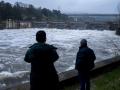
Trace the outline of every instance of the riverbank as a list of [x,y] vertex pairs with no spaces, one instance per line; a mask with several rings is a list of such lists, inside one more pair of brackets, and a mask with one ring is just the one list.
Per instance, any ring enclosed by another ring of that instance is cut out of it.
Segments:
[[[115,68],[111,69],[110,69],[105,73],[95,76],[97,77],[92,77],[91,80],[91,90],[120,90],[120,66],[116,66]],[[78,82],[77,82],[70,84],[62,88],[64,89],[61,90],[79,90],[80,87]]]

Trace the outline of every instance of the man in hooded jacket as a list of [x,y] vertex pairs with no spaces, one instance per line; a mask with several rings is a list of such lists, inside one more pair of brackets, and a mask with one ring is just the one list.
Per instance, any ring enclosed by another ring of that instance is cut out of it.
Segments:
[[45,31],[38,31],[36,34],[36,39],[37,43],[33,44],[28,50],[25,56],[24,60],[29,63],[31,63],[31,67],[30,80],[30,90],[58,90],[59,81],[58,76],[56,70],[54,66],[54,63],[59,57],[56,51],[57,48],[51,45],[45,43],[46,41],[46,35]]
[[81,45],[77,54],[75,66],[75,68],[78,72],[80,81],[80,86],[81,86],[80,90],[90,90],[90,70],[94,68],[94,61],[96,58],[96,57],[93,50],[88,47],[87,44],[87,40],[86,39],[82,39],[80,43],[81,43]]

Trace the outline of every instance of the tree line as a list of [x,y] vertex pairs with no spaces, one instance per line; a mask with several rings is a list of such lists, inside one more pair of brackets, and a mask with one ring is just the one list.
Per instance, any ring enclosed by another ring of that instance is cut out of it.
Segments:
[[50,10],[46,8],[40,8],[42,7],[37,8],[35,7],[31,4],[26,4],[19,2],[14,3],[16,4],[11,4],[7,2],[1,1],[0,4],[0,20],[5,20],[9,19],[18,20],[24,20],[22,21],[26,20],[29,21],[33,20],[38,21],[64,21],[68,19],[68,16],[64,14],[61,13],[60,10]]

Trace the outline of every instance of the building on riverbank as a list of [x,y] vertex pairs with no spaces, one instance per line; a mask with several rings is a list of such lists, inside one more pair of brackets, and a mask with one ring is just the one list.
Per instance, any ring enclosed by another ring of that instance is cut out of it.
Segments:
[[5,22],[6,25],[7,30],[8,29],[17,28],[18,24],[17,26],[17,22],[11,19],[6,20],[6,24]]
[[4,21],[0,23],[0,29],[9,29],[24,28],[51,28],[66,29],[78,29],[82,30],[89,29],[96,30],[94,29],[103,30],[116,30],[116,29],[118,25],[118,24],[114,22],[109,22],[111,23],[107,22],[71,22],[73,21],[69,22],[37,22],[23,21],[14,21],[10,19],[11,20]]
[[31,22],[29,21],[17,21],[15,20],[9,19],[5,21],[4,22],[4,26],[2,23],[3,27],[4,28],[9,29],[22,28],[31,28],[32,26]]
[[5,21],[0,21],[0,30],[4,29],[6,24],[5,25]]

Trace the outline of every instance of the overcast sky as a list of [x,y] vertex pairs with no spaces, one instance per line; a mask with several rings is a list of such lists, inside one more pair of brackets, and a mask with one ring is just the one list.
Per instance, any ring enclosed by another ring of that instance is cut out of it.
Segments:
[[47,8],[52,9],[57,9],[61,10],[62,13],[79,13],[77,14],[82,13],[100,13],[104,14],[108,13],[106,14],[113,13],[118,13],[117,8],[119,2],[120,4],[120,0],[3,0],[5,1],[13,3],[18,2],[22,2],[28,4],[32,4],[37,7]]

